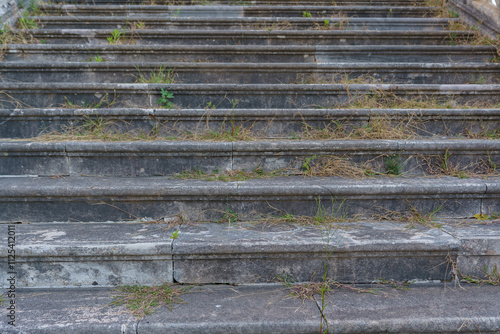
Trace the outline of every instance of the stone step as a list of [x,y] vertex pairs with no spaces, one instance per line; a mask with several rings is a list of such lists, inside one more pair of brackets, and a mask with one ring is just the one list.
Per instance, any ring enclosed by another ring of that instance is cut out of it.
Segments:
[[[109,4],[120,5],[177,5],[204,5],[208,6],[213,5],[267,5],[282,6],[286,5],[307,6],[313,6],[356,5],[363,5],[404,6],[408,5],[408,0],[251,0],[247,1],[235,0],[218,0],[214,1],[198,0],[146,0],[142,1],[132,0],[72,0],[70,4],[101,5]],[[424,6],[427,2],[424,0],[413,0],[410,4],[417,6],[419,5]],[[68,0],[52,0],[51,4],[67,4]]]
[[127,16],[132,17],[140,15],[183,17],[206,17],[223,18],[246,17],[303,17],[305,11],[313,17],[345,17],[349,16],[356,17],[417,17],[432,16],[437,9],[436,7],[406,6],[348,6],[269,6],[227,6],[221,5],[215,6],[176,6],[154,5],[44,5],[39,7],[40,11],[46,15],[97,16]]
[[179,215],[190,221],[214,221],[236,216],[240,219],[255,219],[263,216],[288,214],[314,216],[320,211],[340,217],[370,218],[376,215],[388,215],[405,212],[417,212],[423,215],[433,214],[437,217],[460,218],[471,217],[477,214],[490,214],[500,211],[500,178],[467,178],[445,177],[433,178],[425,177],[403,178],[384,177],[365,179],[358,179],[334,177],[317,177],[290,176],[264,179],[225,182],[215,181],[170,179],[166,177],[134,177],[130,178],[100,177],[0,177],[0,221],[27,221],[31,222],[70,221],[88,222],[95,221],[117,221],[139,217],[171,217]]
[[496,48],[492,46],[441,46],[419,45],[356,46],[352,45],[338,46],[312,46],[308,45],[300,46],[296,45],[280,46],[243,46],[237,45],[221,46],[205,45],[201,46],[159,45],[78,45],[15,44],[4,47],[4,61],[90,62],[97,61],[149,62],[153,61],[160,62],[172,61],[183,62],[251,62],[255,63],[264,62],[327,63],[338,62],[344,63],[351,62],[357,63],[378,62],[394,63],[402,61],[416,63],[481,62],[488,62],[496,55]]
[[[1,109],[18,108],[43,108],[64,106],[71,108],[78,106],[86,108],[129,107],[145,108],[150,107],[185,108],[203,108],[215,105],[219,108],[315,108],[330,108],[345,105],[352,105],[363,98],[379,100],[400,97],[427,101],[431,99],[443,104],[467,103],[472,106],[488,105],[489,109],[500,102],[500,85],[491,84],[447,85],[374,84],[287,84],[171,84],[79,83],[0,83]],[[163,90],[174,95],[163,102],[159,101]]]
[[[486,285],[478,286],[466,284],[441,283],[437,284],[412,284],[408,290],[395,288],[381,284],[335,287],[325,297],[323,304],[320,293],[305,299],[293,297],[292,292],[307,286],[297,286],[288,288],[283,285],[244,285],[240,286],[208,285],[192,288],[189,293],[179,296],[183,302],[173,305],[173,311],[161,305],[155,312],[140,319],[130,314],[124,306],[112,306],[113,296],[118,295],[117,291],[106,288],[22,289],[17,294],[16,304],[23,313],[18,313],[14,328],[5,321],[0,324],[2,333],[11,334],[19,330],[28,333],[37,332],[40,327],[46,328],[48,332],[69,333],[103,333],[118,332],[126,334],[147,333],[240,333],[244,332],[259,333],[317,333],[321,329],[333,333],[385,333],[389,332],[410,333],[452,333],[457,331],[491,333],[499,332],[500,320],[497,311],[500,305],[497,293],[498,287]],[[180,289],[186,287],[181,285],[173,288]],[[86,321],[81,321],[83,312]],[[359,293],[365,291],[373,293]]]
[[115,32],[111,29],[35,29],[30,31],[33,37],[48,44],[123,44],[146,45],[206,45],[208,40],[210,45],[328,45],[332,44],[343,45],[436,45],[456,43],[458,41],[470,39],[476,34],[471,31],[398,31],[362,30],[336,30],[332,31],[310,30],[288,30],[274,31],[252,30],[230,30],[218,31],[215,35],[213,31],[201,30],[181,30],[146,29],[138,30],[122,29],[120,37],[115,39],[116,42],[108,42]]
[[96,16],[37,16],[26,18],[36,22],[37,26],[46,29],[81,29],[85,28],[98,29],[132,28],[139,29],[162,29],[171,30],[182,29],[191,30],[195,29],[212,30],[222,30],[226,29],[235,30],[245,29],[264,30],[286,30],[315,29],[323,31],[332,30],[354,30],[358,29],[371,30],[407,30],[430,31],[442,31],[451,24],[457,23],[459,19],[425,18],[310,18],[297,17],[291,18],[246,17],[242,18],[206,18],[154,17],[147,16],[135,17],[133,22],[129,17],[122,17],[112,16],[108,17]]
[[139,176],[166,176],[187,171],[209,173],[241,170],[250,172],[259,169],[265,171],[284,170],[282,174],[296,174],[305,172],[304,164],[308,168],[321,167],[325,162],[320,159],[335,159],[330,161],[334,167],[345,169],[344,164],[350,165],[361,178],[365,176],[365,169],[370,173],[395,174],[404,176],[427,175],[452,175],[466,177],[468,173],[500,175],[500,140],[457,140],[435,139],[403,140],[350,140],[337,140],[226,142],[165,141],[143,142],[50,142],[0,140],[0,175],[36,176],[55,176],[59,175],[132,177]]
[[313,128],[336,130],[338,124],[344,126],[347,132],[355,128],[365,127],[371,121],[384,120],[395,127],[416,123],[409,129],[419,136],[445,136],[466,137],[468,133],[499,133],[500,109],[299,109],[161,109],[119,109],[115,108],[101,109],[81,109],[68,108],[64,109],[0,109],[0,138],[29,138],[52,132],[63,132],[70,128],[77,129],[82,127],[90,121],[105,124],[117,132],[137,134],[150,134],[153,129],[160,136],[181,136],[189,132],[209,130],[221,131],[228,128],[231,121],[252,135],[259,135],[277,139],[305,133],[304,123]]
[[148,62],[131,63],[127,62],[60,62],[54,63],[42,62],[2,62],[0,66],[0,74],[4,82],[70,82],[131,83],[151,80],[151,76],[160,76],[160,79],[167,78],[176,83],[216,83],[220,84],[237,83],[243,84],[262,83],[281,83],[285,84],[302,83],[340,83],[359,82],[374,83],[433,84],[500,83],[500,64],[486,63],[328,63],[228,63]]
[[[480,275],[485,266],[491,269],[500,248],[500,226],[499,222],[487,225],[471,220],[436,220],[432,222],[441,228],[417,224],[408,229],[410,221],[368,220],[312,225],[284,222],[271,224],[260,221],[223,223],[179,223],[174,226],[163,220],[148,222],[144,219],[127,222],[1,223],[2,241],[8,245],[8,233],[14,233],[16,241],[16,288],[107,287],[119,285],[150,285],[172,282],[188,284],[222,284],[276,283],[283,275],[297,282],[319,281],[323,277],[325,261],[328,266],[328,277],[338,282],[359,284],[375,282],[380,279],[403,281],[445,281],[452,278],[451,261],[455,262],[463,274]],[[7,266],[6,255],[2,255],[2,288],[9,288],[9,270]],[[176,230],[179,235],[174,239],[170,238]]]

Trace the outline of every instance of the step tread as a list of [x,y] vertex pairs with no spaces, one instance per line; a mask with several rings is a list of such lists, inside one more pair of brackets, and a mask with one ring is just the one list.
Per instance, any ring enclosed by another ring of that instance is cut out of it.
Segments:
[[[301,224],[260,220],[247,222],[217,223],[202,223],[181,221],[178,217],[164,217],[156,220],[146,217],[126,222],[96,222],[84,223],[66,222],[9,224],[9,230],[15,230],[17,263],[24,263],[24,268],[17,274],[18,288],[33,287],[30,264],[36,263],[38,267],[52,267],[51,271],[58,274],[49,281],[45,274],[36,277],[39,287],[63,286],[62,280],[67,280],[66,286],[112,286],[118,284],[157,284],[162,282],[202,283],[207,284],[226,283],[276,282],[276,275],[283,275],[281,267],[275,267],[273,263],[288,263],[289,275],[294,275],[297,281],[308,281],[316,270],[321,269],[327,251],[332,262],[346,260],[357,261],[364,258],[378,263],[380,276],[402,280],[425,280],[431,277],[439,281],[446,280],[449,274],[441,261],[449,255],[460,265],[463,275],[480,273],[500,248],[500,221],[468,219],[435,220],[428,226],[410,221],[366,220],[309,224]],[[139,261],[163,263],[167,270],[159,274],[144,266],[144,275],[134,277],[113,268],[114,264],[123,263],[135,264]],[[368,268],[357,268],[337,262],[341,266],[357,273],[355,283],[368,283],[380,278]],[[386,258],[396,261],[402,257],[409,264],[401,274],[393,262],[384,262]],[[223,262],[239,263],[239,268],[229,280],[226,273],[234,271]],[[337,280],[349,280],[339,269]],[[53,263],[64,263],[66,269],[53,267]],[[437,265],[441,268],[435,273],[429,264]],[[73,268],[74,274],[67,276],[68,268]],[[7,244],[7,233],[4,233],[3,241]],[[89,270],[93,263],[102,263]],[[411,268],[420,262],[421,268]],[[7,281],[7,270],[3,275]],[[178,235],[171,239],[174,232]]]
[[430,138],[397,140],[393,139],[375,139],[365,140],[361,139],[335,140],[298,140],[268,139],[251,141],[215,142],[211,140],[203,141],[163,141],[159,140],[151,141],[144,140],[111,142],[99,141],[77,141],[73,140],[61,141],[26,140],[6,139],[0,139],[0,151],[4,152],[37,151],[58,152],[62,153],[103,151],[108,153],[121,151],[135,153],[179,151],[186,152],[191,151],[195,152],[246,151],[298,151],[321,150],[334,152],[344,150],[353,152],[390,150],[403,151],[407,152],[440,150],[465,150],[464,154],[487,150],[500,150],[500,141],[487,139],[441,138],[434,139]]
[[[186,303],[175,305],[173,312],[162,306],[155,313],[139,320],[124,312],[124,307],[110,306],[114,292],[108,289],[27,289],[19,291],[17,303],[25,315],[16,325],[15,329],[2,321],[2,333],[15,333],[18,329],[29,332],[38,331],[40,327],[60,333],[108,333],[112,331],[126,333],[157,333],[172,332],[195,333],[219,333],[251,331],[255,333],[317,333],[321,323],[320,302],[293,298],[285,287],[279,285],[269,286],[207,286],[195,287],[191,292],[180,296]],[[327,294],[324,313],[329,325],[329,333],[380,332],[455,332],[465,327],[474,331],[479,329],[483,332],[496,332],[500,330],[500,319],[497,311],[500,305],[496,287],[463,285],[461,289],[453,284],[437,285],[413,285],[408,291],[379,286],[375,285],[357,287],[381,289],[374,294],[363,294],[347,289],[334,289],[331,294]],[[81,322],[83,313],[86,320]],[[315,300],[321,300],[319,294]]]
[[473,178],[461,179],[453,177],[425,177],[403,178],[383,177],[364,179],[354,179],[335,177],[323,177],[308,178],[292,176],[267,179],[252,179],[244,181],[231,181],[227,182],[196,180],[180,180],[163,177],[134,178],[128,177],[62,177],[58,178],[40,177],[13,177],[5,176],[0,179],[2,186],[0,190],[0,197],[29,196],[34,198],[49,196],[68,196],[77,197],[114,195],[121,196],[166,196],[188,196],[192,194],[219,196],[233,195],[237,196],[250,195],[267,195],[280,196],[303,195],[314,196],[319,195],[334,196],[371,194],[442,194],[497,194],[500,190],[500,178]]
[[180,69],[215,69],[219,68],[224,69],[250,69],[254,70],[290,69],[304,70],[311,69],[344,69],[348,70],[353,69],[392,69],[395,71],[407,69],[429,70],[446,69],[452,70],[456,69],[461,70],[477,69],[482,71],[487,70],[496,70],[500,75],[500,63],[481,63],[477,62],[463,63],[409,63],[401,62],[388,64],[380,62],[358,63],[327,62],[323,63],[260,63],[214,62],[208,63],[186,62],[122,62],[118,61],[96,62],[59,62],[58,63],[37,61],[29,62],[18,61],[20,62],[4,62],[0,63],[0,69],[22,69],[26,68],[33,69],[52,70],[65,69],[78,70],[97,69],[95,70],[115,69],[140,70],[152,68],[172,68],[176,71]]

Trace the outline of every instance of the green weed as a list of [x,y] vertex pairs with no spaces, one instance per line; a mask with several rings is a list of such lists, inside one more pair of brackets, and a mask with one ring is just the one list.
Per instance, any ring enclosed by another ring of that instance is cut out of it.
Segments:
[[163,89],[162,87],[161,89],[161,97],[157,100],[157,104],[161,106],[163,108],[170,109],[174,108],[174,106],[172,102],[170,100],[174,98],[174,94],[173,93]]
[[111,34],[111,36],[107,37],[108,44],[119,44],[124,37],[125,39],[125,34],[123,33],[118,29],[114,29]]
[[237,222],[239,217],[238,213],[228,208],[224,211],[222,216],[220,219],[216,220],[216,223],[224,223],[231,224]]
[[462,277],[464,281],[474,284],[479,285],[485,284],[488,285],[500,285],[500,272],[498,269],[497,265],[495,264],[491,270],[488,270],[488,269],[487,265],[485,265],[483,273],[484,273],[484,277],[478,277],[470,275],[466,275]]
[[401,156],[399,155],[389,155],[391,156],[386,156],[384,160],[384,166],[386,174],[397,175],[401,175],[403,172],[404,167],[401,160]]

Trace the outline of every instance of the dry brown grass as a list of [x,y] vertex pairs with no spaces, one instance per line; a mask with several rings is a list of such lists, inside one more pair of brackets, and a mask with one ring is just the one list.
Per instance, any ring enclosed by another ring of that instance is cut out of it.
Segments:
[[300,139],[313,140],[317,140],[356,139],[360,140],[375,139],[407,139],[417,137],[416,131],[419,127],[419,120],[416,116],[396,123],[390,117],[378,116],[371,119],[363,126],[350,129],[342,122],[332,122],[322,128],[313,127],[303,122],[303,131],[297,135]]
[[189,292],[192,287],[188,286],[176,285],[168,283],[164,283],[160,285],[146,286],[133,285],[135,286],[120,286],[115,289],[113,299],[110,305],[124,305],[129,313],[140,319],[147,315],[152,314],[160,306],[164,306],[171,310],[173,309],[173,305],[184,303],[180,296]]
[[454,18],[458,17],[458,13],[454,10],[450,9],[448,6],[448,1],[446,0],[426,0],[425,5],[429,7],[436,7],[436,11],[433,16],[440,18]]
[[251,179],[262,179],[275,177],[286,176],[298,173],[292,169],[284,168],[268,171],[258,167],[252,171],[234,170],[219,171],[215,171],[211,173],[207,173],[199,169],[195,169],[194,171],[185,171],[181,173],[174,175],[174,178],[179,179],[199,179],[207,181],[221,181],[225,182],[234,181],[243,181]]
[[452,99],[439,99],[436,97],[417,92],[415,95],[407,96],[398,96],[391,90],[373,90],[367,94],[355,95],[349,92],[349,99],[344,105],[340,106],[344,108],[367,109],[443,109],[458,108],[465,109],[474,107],[479,108],[483,107],[488,108],[492,108],[491,104],[475,102],[460,103]]
[[39,43],[39,39],[38,41],[28,30],[24,29],[18,30],[20,29],[13,29],[10,25],[5,25],[0,31],[0,44],[2,45],[0,51],[0,57],[4,54],[8,44],[32,44]]
[[425,213],[418,210],[414,207],[411,203],[407,202],[408,206],[408,209],[404,211],[395,211],[384,209],[385,213],[383,214],[373,215],[373,218],[379,220],[386,220],[395,221],[403,223],[408,223],[408,227],[412,228],[416,225],[422,225],[428,227],[439,228],[443,227],[441,223],[435,221],[435,217],[438,212],[443,208],[444,203],[436,209],[430,212]]
[[307,158],[303,165],[304,175],[312,177],[327,177],[334,176],[359,179],[376,174],[367,164],[361,165],[356,164],[348,158],[332,156],[322,156],[318,157],[314,156],[311,158]]
[[462,167],[459,163],[455,163],[451,161],[452,154],[447,151],[441,156],[422,156],[421,158],[423,162],[426,174],[429,175],[440,175],[451,176],[460,178],[477,177],[487,177],[498,176],[498,166],[489,156],[487,160],[484,159],[478,162],[474,162]]

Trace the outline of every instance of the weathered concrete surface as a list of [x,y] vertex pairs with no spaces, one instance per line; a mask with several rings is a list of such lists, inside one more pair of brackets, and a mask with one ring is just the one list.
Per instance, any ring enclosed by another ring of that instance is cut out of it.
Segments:
[[[310,108],[314,107],[329,108],[351,104],[368,95],[381,94],[385,93],[408,99],[425,100],[431,99],[443,103],[451,100],[454,104],[476,104],[492,106],[500,102],[500,84],[417,85],[407,84],[354,84],[350,85],[336,84],[151,84],[129,83],[118,84],[104,83],[46,83],[42,85],[38,83],[0,83],[1,109],[34,107],[39,108],[61,107],[70,104],[86,107],[91,106],[104,108],[109,106],[145,108],[163,106],[157,101],[161,96],[161,88],[175,95],[170,100],[175,108],[205,108],[208,103],[217,104],[219,108]],[[238,101],[235,107],[230,101]]]
[[47,5],[41,6],[42,10],[49,15],[53,14],[58,15],[74,15],[78,16],[85,15],[96,16],[94,15],[107,16],[115,15],[124,16],[133,16],[150,14],[183,17],[219,17],[223,18],[246,17],[300,17],[304,11],[309,11],[314,17],[331,16],[338,16],[339,13],[350,16],[377,17],[423,17],[433,13],[435,7],[411,6],[394,6],[390,5],[373,6],[369,5],[365,6],[295,6],[291,5],[275,7],[262,5],[252,6],[226,6],[222,5],[210,6],[197,5],[187,6],[145,5],[66,5]]
[[452,8],[456,10],[461,14],[460,19],[473,26],[480,28],[482,32],[488,35],[492,38],[498,38],[500,34],[500,3],[496,0],[451,0],[449,4]]
[[451,284],[434,286],[416,285],[408,291],[383,289],[379,294],[357,294],[353,298],[353,292],[343,290],[337,291],[327,296],[326,301],[327,305],[324,312],[328,322],[328,333],[403,333],[454,333],[458,332],[475,333],[496,333],[500,332],[499,303],[499,288],[494,286],[471,286],[467,285],[462,289]]
[[4,59],[8,61],[44,61],[48,62],[61,61],[85,62],[93,61],[97,54],[105,61],[126,61],[130,62],[161,61],[224,62],[252,62],[256,63],[269,62],[321,63],[350,62],[364,63],[379,62],[391,63],[403,61],[413,63],[483,62],[487,62],[495,56],[496,48],[492,46],[401,45],[389,45],[379,46],[375,45],[319,46],[288,46],[230,45],[226,46],[220,45],[111,45],[31,44],[6,45]]
[[16,302],[15,327],[8,324],[7,310],[2,306],[2,319],[0,323],[0,332],[14,334],[25,333],[50,334],[54,333],[71,334],[75,333],[82,334],[88,334],[95,333],[99,334],[112,333],[136,334],[138,321],[135,317],[126,313],[123,308],[110,306],[113,294],[109,289],[99,288],[90,289],[81,288],[77,289],[16,289]]
[[[332,31],[302,30],[282,30],[278,31],[260,30],[223,30],[215,32],[207,30],[194,30],[178,29],[174,30],[154,29],[143,29],[139,30],[123,29],[123,43],[129,43],[126,36],[134,35],[133,44],[140,45],[206,45],[208,39],[212,45],[333,45],[436,45],[440,45],[445,40],[449,39],[450,31],[415,31],[397,30],[391,31],[369,30],[336,30]],[[112,36],[113,29],[38,29],[31,32],[34,38],[45,40],[48,44],[98,44],[105,45],[109,44],[107,38]],[[457,41],[466,40],[475,36],[471,31],[452,31]]]
[[[158,284],[164,282],[217,284],[226,283],[239,284],[276,282],[279,276],[302,282],[321,280],[327,261],[329,278],[346,283],[368,283],[381,279],[429,281],[447,281],[458,269],[462,275],[473,275],[483,279],[485,265],[490,273],[500,266],[500,222],[461,220],[436,220],[431,223],[439,228],[404,221],[368,220],[310,226],[288,223],[269,222],[207,223],[183,222],[177,217],[166,217],[157,221],[146,218],[129,222],[103,223],[66,222],[62,223],[8,223],[0,225],[1,243],[8,245],[8,236],[15,236],[15,263],[9,268],[7,252],[0,258],[2,288],[8,288],[10,275],[15,275],[17,287],[98,287],[128,284]],[[178,231],[177,237],[172,239],[173,231]],[[458,265],[455,269],[451,261]]]
[[459,246],[458,241],[440,230],[424,228],[409,229],[401,224],[374,221],[365,223],[341,224],[339,229],[331,229],[284,224],[267,226],[258,224],[238,225],[209,224],[194,226],[181,226],[179,238],[173,244],[174,280],[181,283],[210,283],[275,282],[278,277],[289,277],[298,282],[322,280],[326,260],[328,264],[328,276],[342,282],[371,282],[382,277],[388,277],[398,280],[446,280],[449,273],[445,264],[448,256],[454,258]]
[[[138,321],[123,311],[125,307],[109,306],[114,292],[107,289],[60,289],[56,290],[30,289],[19,290],[17,297],[16,329],[7,324],[5,315],[0,323],[1,333],[75,333],[80,334],[120,332],[125,333],[244,333],[317,333],[321,322],[320,311],[315,301],[293,298],[285,287],[279,285],[269,286],[208,286],[195,287],[190,293],[181,296],[185,303],[176,305],[172,312],[161,305],[155,313]],[[378,289],[375,294],[365,294],[345,289],[335,289],[326,296],[327,303],[324,313],[328,319],[328,333],[454,333],[458,331],[466,333],[498,333],[500,327],[498,287],[465,285],[463,289],[448,285],[412,285],[409,290],[398,290],[377,285],[358,287]],[[317,295],[316,300],[322,298]]]
[[0,109],[0,138],[28,138],[54,131],[65,131],[68,127],[79,128],[88,119],[100,119],[117,131],[132,133],[148,133],[156,126],[159,135],[170,136],[183,135],[187,132],[229,129],[228,119],[232,119],[238,125],[253,133],[272,138],[285,138],[304,131],[304,122],[312,127],[320,128],[331,127],[341,123],[347,132],[366,126],[368,121],[380,119],[387,120],[395,125],[408,123],[415,119],[419,120],[417,129],[413,129],[419,136],[426,137],[438,135],[457,137],[468,132],[479,133],[486,130],[493,132],[497,130],[500,119],[500,109],[301,109],[299,113],[294,109],[168,109],[140,109],[126,108],[88,109]]
[[320,319],[318,309],[314,302],[290,298],[289,294],[283,287],[274,285],[243,286],[238,287],[222,286],[202,286],[191,293],[182,296],[186,304],[178,305],[173,312],[166,313],[164,309],[140,321],[138,325],[138,333],[164,333],[168,332],[197,333],[316,333]]
[[[444,156],[449,167],[471,172],[479,173],[500,164],[500,142],[491,140],[426,140],[346,140],[298,141],[210,142],[178,141],[134,142],[67,142],[47,143],[4,140],[0,140],[0,175],[28,175],[49,176],[60,175],[83,176],[115,176],[119,177],[142,176],[162,176],[197,170],[209,173],[236,170],[252,171],[259,168],[269,172],[287,168],[290,174],[295,174],[302,170],[306,160],[315,157],[346,159],[351,163],[366,167],[375,172],[387,173],[387,159],[397,159],[398,168],[403,176],[416,175],[433,175],[442,167]],[[309,164],[313,166],[319,163],[313,158]]]
[[488,84],[500,82],[500,64],[487,63],[483,64],[469,63],[462,64],[456,63],[391,63],[275,63],[203,63],[181,62],[142,62],[133,64],[126,62],[90,62],[83,64],[75,62],[58,62],[54,63],[34,62],[2,62],[0,66],[0,74],[4,82],[76,82],[85,83],[92,82],[111,83],[115,82],[134,83],[141,76],[149,78],[151,73],[158,74],[161,70],[165,73],[170,70],[176,83],[258,84],[269,83],[297,84],[304,83],[341,83],[348,78],[352,80],[370,77],[365,83],[389,82],[395,84],[465,84],[473,82]]
[[[294,17],[282,18],[260,17],[231,18],[161,17],[142,16],[134,19],[144,23],[144,26],[150,29],[185,29],[189,30],[200,29],[215,31],[222,29],[235,30],[243,29],[260,30],[266,30],[285,26],[290,29],[310,29],[337,30],[347,29],[352,30],[358,29],[369,30],[407,30],[430,31],[441,31],[449,24],[458,19],[416,18],[348,18],[350,19],[331,17],[327,18],[329,22],[325,28],[324,18],[310,18]],[[89,28],[93,29],[128,28],[133,24],[127,17],[73,16],[68,17],[62,16],[34,16],[29,18],[36,21],[38,26],[47,29],[74,29]]]
[[[457,260],[457,266],[463,275],[472,275],[481,278],[485,278],[485,269],[490,273],[495,271],[495,267],[500,269],[500,219],[497,219],[494,223],[488,222],[481,224],[465,224],[447,225],[445,230],[460,240],[461,245]],[[494,213],[492,211],[484,210],[486,215]]]
[[15,23],[20,14],[23,10],[19,8],[19,3],[22,1],[16,0],[1,0],[0,3],[0,23],[5,24],[9,24],[13,27]]
[[[51,178],[27,178],[5,177],[0,179],[0,221],[75,221],[116,221],[144,216],[157,217],[183,215],[192,220],[216,220],[221,218],[227,210],[238,213],[241,218],[254,217],[258,214],[275,214],[279,212],[314,216],[319,209],[340,215],[368,217],[386,214],[390,211],[405,212],[413,209],[425,214],[435,211],[438,217],[470,217],[480,212],[484,204],[493,212],[500,211],[498,178],[490,179],[459,179],[451,177],[431,178],[382,178],[359,180],[337,178],[315,178],[289,177],[230,182],[215,182],[196,180],[172,180],[165,177],[131,178],[115,178],[109,177],[97,178],[73,177]],[[117,207],[110,209],[109,203]]]
[[[340,5],[369,5],[373,4],[373,1],[367,0],[299,0],[252,0],[248,2],[236,0],[219,0],[211,1],[208,3],[204,0],[169,0],[169,4],[174,5],[236,5],[289,5],[312,6],[326,6],[335,4]],[[74,0],[72,4],[85,4],[89,5],[94,4],[120,4],[124,5],[129,4],[135,4],[135,1],[125,0]],[[387,6],[391,5],[396,6],[403,6],[408,5],[408,1],[402,0],[386,0],[382,1],[377,1],[377,4]],[[425,0],[415,0],[411,2],[416,5],[425,5]],[[157,4],[157,1],[142,1],[141,4]],[[65,3],[65,0],[57,0],[51,2],[55,4]]]
[[[15,228],[15,259],[16,287],[21,288],[25,287],[110,286],[129,284],[152,284],[172,281],[171,232],[168,224],[114,223],[71,223],[32,224],[9,224]],[[7,288],[9,284],[10,271],[7,261],[7,251],[0,257],[0,280],[3,288]],[[8,224],[0,225],[2,243],[7,245]]]

